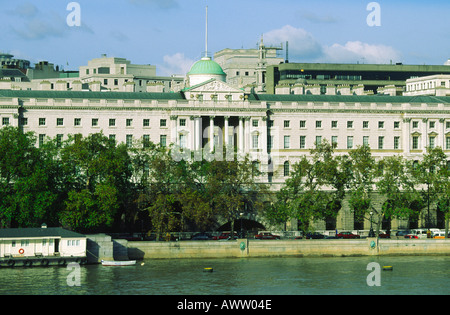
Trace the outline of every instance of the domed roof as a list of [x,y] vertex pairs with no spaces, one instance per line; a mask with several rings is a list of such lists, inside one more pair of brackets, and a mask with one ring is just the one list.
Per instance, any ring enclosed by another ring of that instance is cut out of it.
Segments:
[[214,61],[209,57],[203,57],[193,65],[188,73],[188,75],[202,74],[219,75],[226,75],[220,65]]

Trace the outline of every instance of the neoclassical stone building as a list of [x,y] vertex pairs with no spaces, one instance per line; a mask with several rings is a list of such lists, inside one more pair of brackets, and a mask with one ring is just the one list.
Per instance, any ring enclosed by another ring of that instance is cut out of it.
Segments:
[[[273,190],[278,189],[288,176],[292,165],[309,152],[316,142],[326,139],[337,144],[336,154],[345,154],[359,145],[368,144],[376,158],[398,154],[410,159],[420,159],[428,146],[441,146],[450,156],[450,97],[440,96],[343,95],[287,94],[256,94],[237,88],[226,83],[226,76],[221,67],[207,56],[193,65],[186,79],[187,87],[176,93],[75,91],[65,89],[48,91],[38,90],[0,90],[0,125],[20,126],[25,131],[35,131],[41,144],[48,136],[63,140],[70,134],[86,135],[101,132],[117,141],[132,145],[137,139],[144,139],[167,146],[172,143],[189,151],[195,151],[195,158],[201,158],[224,145],[238,152],[249,155],[260,167],[263,174],[259,180],[271,184]],[[336,222],[314,222],[317,229],[337,229],[341,230],[368,229],[368,220],[363,226],[357,225],[345,202]],[[408,227],[408,222],[396,220],[391,225],[392,229]],[[287,225],[287,229],[296,229],[295,222]],[[434,223],[438,221],[439,215],[434,210]],[[225,153],[214,158],[227,158]],[[417,225],[424,225],[422,220]]]

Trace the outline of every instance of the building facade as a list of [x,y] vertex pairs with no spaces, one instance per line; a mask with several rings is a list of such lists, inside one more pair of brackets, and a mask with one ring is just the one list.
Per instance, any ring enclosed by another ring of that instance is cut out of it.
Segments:
[[[298,93],[264,94],[245,90],[227,83],[226,75],[220,65],[207,56],[192,66],[186,78],[187,86],[177,92],[138,92],[132,89],[127,92],[114,91],[100,88],[87,90],[73,88],[68,90],[63,83],[61,89],[20,90],[16,89],[0,90],[0,126],[12,125],[37,134],[39,145],[49,137],[63,141],[70,134],[80,134],[84,136],[100,132],[113,139],[131,146],[142,140],[151,141],[167,147],[171,144],[184,149],[175,158],[186,158],[191,151],[195,159],[210,158],[227,159],[227,152],[220,151],[224,146],[234,152],[249,154],[262,172],[259,182],[270,184],[273,190],[279,189],[289,175],[293,164],[309,153],[316,143],[325,139],[336,144],[336,154],[345,154],[359,145],[369,145],[375,158],[397,155],[413,160],[420,159],[429,147],[441,146],[450,157],[450,96],[399,96],[395,93],[368,95],[364,93]],[[357,226],[355,219],[345,200],[336,222],[314,222],[317,229],[368,229],[369,222]],[[80,69],[85,75],[109,75],[95,65],[91,64],[88,68]],[[390,225],[392,229],[408,227],[408,222],[397,220]],[[123,68],[119,65],[113,71],[110,67],[110,75]],[[293,222],[289,227],[295,231],[296,227]],[[434,223],[438,216],[434,210]],[[423,217],[418,225],[424,225]],[[97,69],[97,73],[91,73],[93,69]]]

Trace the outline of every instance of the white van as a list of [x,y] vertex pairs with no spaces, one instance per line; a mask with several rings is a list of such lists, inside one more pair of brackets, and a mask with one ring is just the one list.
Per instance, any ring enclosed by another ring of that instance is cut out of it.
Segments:
[[444,239],[445,237],[445,231],[437,231],[439,232],[434,232],[432,233],[432,237],[436,239]]
[[427,237],[427,229],[412,229],[409,235],[414,235],[418,237],[420,239],[426,239]]

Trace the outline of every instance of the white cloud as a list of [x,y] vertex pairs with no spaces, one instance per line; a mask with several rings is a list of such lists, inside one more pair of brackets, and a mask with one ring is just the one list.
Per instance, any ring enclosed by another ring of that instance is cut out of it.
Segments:
[[183,53],[176,53],[172,55],[165,55],[163,58],[164,64],[157,67],[162,72],[162,76],[163,75],[169,76],[175,74],[181,75],[185,75],[191,68],[195,61],[186,57],[185,57]]
[[284,46],[286,41],[290,42],[289,43],[289,56],[294,56],[299,59],[310,58],[314,58],[320,56],[322,53],[322,48],[320,44],[316,41],[313,35],[303,29],[294,27],[287,25],[279,29],[273,30],[268,32],[264,34],[264,41],[266,44],[277,45],[283,44]]
[[264,40],[265,44],[278,45],[281,43],[289,42],[289,58],[291,62],[313,62],[336,63],[373,63],[377,64],[401,61],[401,53],[392,47],[379,44],[370,44],[359,41],[349,41],[343,45],[338,43],[335,43],[329,46],[323,45],[318,42],[312,34],[301,28],[297,28],[287,25],[279,29],[270,31],[264,34]]
[[401,60],[401,54],[396,50],[390,46],[371,44],[365,43],[358,41],[349,41],[344,45],[338,44],[334,44],[329,47],[324,47],[324,61],[330,62],[354,63],[358,62],[379,64],[386,63],[390,63],[390,61],[397,62]]

